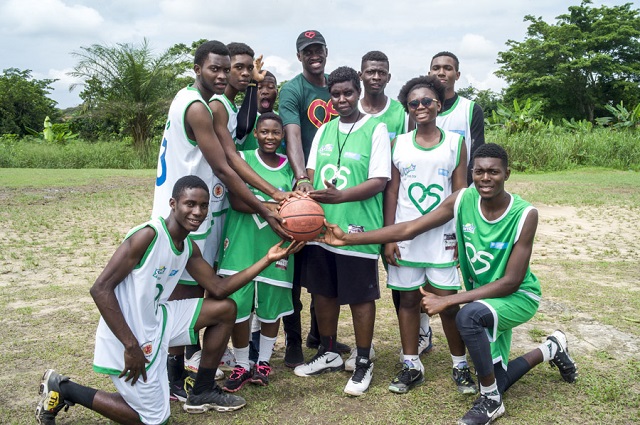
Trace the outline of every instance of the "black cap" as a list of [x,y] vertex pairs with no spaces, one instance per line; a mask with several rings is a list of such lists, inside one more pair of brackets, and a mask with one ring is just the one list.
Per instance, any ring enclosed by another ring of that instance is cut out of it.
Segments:
[[321,33],[315,30],[308,30],[301,33],[298,37],[296,43],[296,48],[298,53],[308,46],[314,44],[320,44],[326,46],[325,40]]

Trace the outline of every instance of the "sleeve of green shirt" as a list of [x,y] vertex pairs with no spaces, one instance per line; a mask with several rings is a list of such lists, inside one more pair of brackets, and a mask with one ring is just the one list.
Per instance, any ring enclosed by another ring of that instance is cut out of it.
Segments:
[[292,86],[292,82],[289,82],[282,86],[279,97],[279,113],[284,125],[291,124],[295,124],[301,127],[300,108],[299,106],[301,101],[299,92]]

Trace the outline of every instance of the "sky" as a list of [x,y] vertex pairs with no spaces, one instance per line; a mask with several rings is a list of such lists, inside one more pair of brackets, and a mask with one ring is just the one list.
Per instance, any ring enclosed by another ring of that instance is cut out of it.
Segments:
[[[265,67],[275,74],[279,81],[292,78],[302,70],[296,57],[295,40],[301,32],[311,29],[319,30],[326,39],[329,52],[326,72],[345,64],[359,70],[362,55],[371,50],[382,50],[390,59],[391,81],[385,92],[394,99],[403,83],[416,76],[426,74],[432,56],[439,51],[451,51],[459,57],[461,77],[456,87],[461,88],[471,85],[480,90],[489,89],[499,92],[507,84],[496,76],[498,52],[505,51],[507,40],[524,41],[528,24],[523,18],[531,14],[553,24],[557,16],[566,13],[570,5],[579,5],[581,1],[545,0],[530,1],[506,0],[383,0],[352,1],[338,0],[311,1],[299,0],[105,0],[0,0],[0,69],[14,68],[31,70],[35,79],[58,79],[50,96],[63,109],[80,103],[81,85],[69,92],[71,84],[81,83],[68,75],[78,61],[72,52],[96,44],[113,46],[119,43],[140,44],[145,37],[158,54],[178,43],[190,44],[198,39],[215,39],[226,43],[235,41],[248,43],[258,54],[264,55]],[[592,6],[615,6],[629,2],[616,0],[594,1]]]

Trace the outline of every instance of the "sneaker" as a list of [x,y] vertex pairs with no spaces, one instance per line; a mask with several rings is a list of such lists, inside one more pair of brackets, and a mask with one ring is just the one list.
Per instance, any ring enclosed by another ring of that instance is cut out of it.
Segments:
[[550,360],[550,364],[557,367],[564,381],[570,383],[574,383],[577,377],[577,368],[575,363],[568,353],[568,345],[566,340],[566,336],[561,330],[556,330],[551,335],[546,338],[556,344],[558,348],[554,357]]
[[298,366],[294,370],[295,375],[303,377],[321,374],[327,372],[332,372],[339,371],[344,369],[344,364],[340,354],[333,352],[325,352],[321,353],[320,350],[309,362]]
[[452,367],[452,378],[455,383],[457,387],[458,392],[462,394],[475,394],[478,392],[477,387],[472,377],[471,371],[467,365],[464,362],[462,368],[456,367]]
[[35,412],[37,423],[43,425],[55,425],[55,418],[59,411],[63,409],[67,411],[70,405],[71,407],[75,403],[64,400],[60,392],[59,385],[62,382],[71,380],[68,377],[60,375],[52,369],[47,369],[44,373],[39,388],[39,394],[41,397],[37,405]]
[[236,365],[229,377],[225,382],[223,389],[224,391],[233,393],[241,389],[251,378],[251,372],[243,367],[238,365]]
[[188,397],[183,407],[186,412],[194,414],[203,413],[209,410],[214,410],[220,412],[225,412],[238,410],[246,405],[245,399],[241,397],[224,393],[217,384],[212,389],[197,395],[192,393]]
[[[184,384],[183,388],[187,395],[190,394],[195,384],[196,374],[198,373],[189,371],[187,376],[184,380]],[[219,369],[216,369],[215,379],[216,381],[224,379],[225,375],[223,371]],[[177,401],[177,397],[175,400],[172,399],[172,401]]]
[[[309,333],[306,339],[306,345],[308,348],[317,349],[320,347],[320,339],[316,337]],[[345,344],[340,342],[336,342],[336,346],[334,351],[340,354],[347,354],[351,352],[351,347]]]
[[255,365],[251,379],[251,383],[259,385],[266,386],[269,384],[269,376],[272,370],[272,369],[269,363],[264,361],[260,361]]
[[420,385],[424,382],[424,377],[423,372],[419,369],[411,362],[407,360],[402,363],[402,368],[396,376],[391,382],[389,386],[389,391],[399,394],[402,394],[406,393],[414,387]]
[[185,355],[184,362],[184,367],[187,372],[190,372],[197,373],[198,371],[202,353],[202,350],[199,350],[192,355],[191,358],[187,359]]
[[304,364],[304,357],[301,344],[295,344],[291,345],[287,344],[284,359],[285,366],[291,368],[295,368],[300,365]]
[[222,357],[219,365],[219,369],[230,370],[231,370],[235,367],[236,363],[235,356],[233,350],[228,347],[227,347]]
[[502,401],[496,401],[485,396],[481,395],[474,403],[473,407],[460,419],[458,421],[458,425],[480,425],[489,424],[501,416],[506,412]]
[[[430,326],[426,334],[420,333],[418,337],[418,355],[422,355],[427,353],[432,350],[433,346],[432,341],[432,330]],[[399,362],[402,363],[404,362],[404,354],[401,348],[399,356]]]
[[356,359],[356,366],[352,375],[344,389],[344,393],[354,396],[359,396],[368,390],[372,378],[372,374],[374,365],[372,361],[366,357],[358,356]]
[[185,380],[181,380],[172,382],[169,383],[170,393],[170,401],[176,401],[185,402],[188,394],[186,390],[187,386]]
[[[355,370],[355,366],[357,354],[357,348],[353,348],[350,353],[350,357],[346,360],[344,370],[347,371],[351,372]],[[375,360],[375,351],[373,345],[372,345],[370,349],[369,358],[371,361]]]

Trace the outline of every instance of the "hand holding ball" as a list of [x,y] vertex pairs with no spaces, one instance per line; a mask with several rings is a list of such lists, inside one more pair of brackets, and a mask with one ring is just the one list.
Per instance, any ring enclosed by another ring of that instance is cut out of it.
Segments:
[[285,201],[281,206],[279,210],[280,216],[286,220],[282,227],[297,241],[307,241],[312,240],[320,234],[324,225],[324,212],[320,204],[310,198],[298,198],[292,197]]

